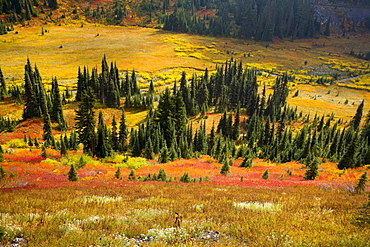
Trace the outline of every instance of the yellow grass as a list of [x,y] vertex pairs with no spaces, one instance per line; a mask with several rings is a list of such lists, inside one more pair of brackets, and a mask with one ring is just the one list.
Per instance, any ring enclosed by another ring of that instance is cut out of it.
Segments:
[[[4,191],[0,195],[1,201],[7,201],[2,206],[0,224],[4,226],[7,233],[4,243],[20,234],[29,241],[29,246],[97,246],[107,245],[122,246],[131,238],[135,238],[142,234],[147,237],[153,231],[157,240],[147,244],[150,246],[166,246],[167,244],[185,246],[302,246],[310,242],[310,246],[366,246],[369,242],[369,227],[359,227],[353,224],[354,218],[360,211],[359,207],[366,203],[366,196],[332,191],[326,191],[315,188],[287,188],[283,189],[253,188],[234,186],[213,185],[206,183],[189,184],[175,183],[144,183],[138,184],[125,182],[122,187],[110,188],[68,188]],[[201,238],[203,231],[220,231],[220,239],[216,242],[201,242]],[[179,212],[183,218],[179,228],[171,233],[175,220],[175,212]],[[167,237],[162,240],[158,234],[162,232]]]

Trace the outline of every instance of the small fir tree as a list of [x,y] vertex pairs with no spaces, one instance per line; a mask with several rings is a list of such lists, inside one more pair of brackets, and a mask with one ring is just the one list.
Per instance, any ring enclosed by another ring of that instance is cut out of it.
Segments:
[[247,156],[246,156],[240,165],[240,167],[250,168],[252,167],[252,163],[253,159]]
[[38,149],[39,145],[40,145],[37,137],[34,138],[34,143],[35,147],[37,147]]
[[230,173],[230,166],[228,161],[227,158],[224,162],[223,166],[221,168],[220,174],[221,172],[221,174],[226,176],[226,175]]
[[136,180],[136,176],[134,171],[133,168],[128,176],[128,179],[130,180],[134,180],[132,181]]
[[60,155],[63,156],[67,155],[67,149],[63,138],[61,138],[60,144],[61,142],[60,149]]
[[315,157],[308,163],[306,172],[305,173],[304,179],[307,180],[315,180],[318,176],[319,175],[318,170],[319,160]]
[[120,167],[118,167],[115,173],[115,178],[120,179],[122,179],[121,172],[121,171]]
[[188,173],[186,171],[180,179],[181,182],[189,183],[191,180],[191,179]]
[[160,169],[158,175],[157,179],[160,181],[166,181],[167,180],[167,176],[164,170],[165,169]]
[[4,166],[0,165],[0,180],[4,179],[6,177],[7,173],[3,167]]
[[78,174],[73,164],[72,164],[68,173],[68,180],[71,181],[78,181],[79,179]]
[[159,162],[162,163],[167,163],[168,161],[168,155],[169,157],[168,150],[166,144],[164,144],[159,155]]
[[366,187],[368,180],[367,171],[365,171],[361,176],[356,187],[355,188],[355,192],[361,194],[359,193],[363,193],[366,189]]
[[267,180],[269,177],[269,173],[268,169],[266,169],[263,174],[262,177],[263,179]]
[[41,157],[46,158],[47,156],[45,145],[42,145],[42,150]]

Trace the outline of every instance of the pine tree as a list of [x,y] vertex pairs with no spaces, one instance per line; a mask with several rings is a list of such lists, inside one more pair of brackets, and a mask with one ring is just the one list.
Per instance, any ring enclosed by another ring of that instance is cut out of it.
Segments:
[[253,158],[251,158],[248,156],[246,156],[243,160],[241,164],[240,163],[240,167],[251,168],[252,166]]
[[262,178],[266,180],[269,178],[269,172],[267,168],[262,175]]
[[63,138],[62,137],[61,135],[60,144],[61,142],[60,152],[61,156],[65,156],[67,154],[67,150],[66,145]]
[[221,172],[221,174],[226,176],[226,175],[230,173],[230,168],[229,161],[226,159],[225,159],[222,167],[221,168],[220,174]]
[[167,146],[164,142],[164,144],[161,150],[159,156],[159,160],[157,160],[161,163],[167,163],[169,158],[168,155],[169,157]]
[[7,173],[3,167],[4,166],[0,165],[0,181],[4,179],[7,175]]
[[6,85],[4,77],[0,66],[0,100],[4,99],[4,98],[7,93],[6,89]]
[[39,145],[40,145],[37,137],[34,138],[34,143],[35,147],[37,147],[38,149]]
[[173,127],[173,112],[172,110],[174,109],[173,104],[172,98],[170,92],[170,91],[167,87],[165,91],[160,97],[159,102],[157,108],[157,114],[158,120],[157,120],[160,126],[164,133],[164,137],[167,143],[168,145],[169,143],[173,133],[174,128]]
[[25,107],[23,113],[23,120],[25,120],[36,117],[41,117],[41,115],[39,107],[34,90],[33,82],[31,80],[32,70],[31,70],[29,61],[28,59],[28,63],[25,67],[25,94],[26,98],[25,103]]
[[130,180],[134,180],[132,181],[136,180],[136,176],[134,171],[132,168],[129,175],[128,174],[128,179]]
[[4,158],[3,153],[4,152],[0,151],[0,163],[4,162]]
[[159,171],[157,178],[157,180],[161,181],[165,181],[167,180],[167,176],[164,170],[164,169],[161,168]]
[[46,149],[45,145],[42,145],[42,150],[41,157],[46,158],[47,156]]
[[120,151],[122,151],[126,150],[127,146],[128,131],[127,128],[125,115],[125,111],[123,107],[122,108],[122,113],[120,121],[119,132],[118,141],[120,149]]
[[58,123],[61,130],[65,130],[67,129],[67,125],[63,112],[63,107],[62,100],[60,94],[58,83],[56,78],[53,78],[52,83],[52,97],[53,101],[52,104],[52,108],[50,114],[51,119]]
[[235,115],[235,119],[234,123],[232,127],[232,139],[237,140],[239,138],[240,132],[240,106],[238,105]]
[[304,177],[305,180],[315,180],[319,175],[318,170],[319,160],[315,157],[314,157],[308,162],[306,170]]
[[364,105],[364,99],[358,107],[355,115],[352,120],[350,124],[351,126],[354,130],[358,130],[359,129],[362,117]]
[[355,157],[356,157],[358,143],[357,136],[356,134],[352,141],[345,153],[337,165],[338,169],[341,169],[354,168],[356,163]]
[[29,135],[28,138],[28,146],[32,147],[33,146],[33,142],[31,137]]
[[97,135],[96,145],[94,154],[99,158],[104,158],[111,155],[111,146],[109,140],[109,135],[106,124],[105,125],[103,114],[101,110],[99,113],[99,117]]
[[190,183],[191,179],[188,173],[189,172],[185,172],[181,178],[180,177],[180,182],[189,183]]
[[181,91],[178,91],[173,97],[173,106],[172,111],[173,115],[174,126],[176,133],[177,136],[181,136],[184,131],[185,131],[187,120],[185,105],[181,95]]
[[81,98],[82,102],[80,103],[79,108],[76,112],[76,118],[75,116],[76,123],[75,127],[79,136],[79,139],[83,146],[84,153],[88,153],[94,155],[95,153],[95,148],[96,142],[95,131],[94,106],[95,98],[90,88],[82,93]]
[[120,179],[122,179],[121,171],[120,167],[118,167],[115,173],[115,178]]
[[118,131],[117,127],[117,123],[115,119],[115,116],[113,116],[112,121],[112,128],[111,132],[110,141],[112,148],[115,151],[119,151],[118,134],[117,129]]
[[50,117],[48,113],[46,113],[45,115],[44,113],[43,135],[43,139],[45,143],[44,145],[49,146],[49,145],[54,146],[55,144],[54,137],[52,131],[52,127]]
[[154,159],[153,152],[153,148],[150,136],[148,140],[145,144],[145,151],[144,156],[145,158],[150,160]]
[[68,180],[71,181],[78,181],[79,179],[78,174],[73,164],[72,164],[68,173]]
[[363,193],[366,189],[367,184],[368,180],[367,171],[365,171],[361,176],[355,188],[355,192],[358,193]]

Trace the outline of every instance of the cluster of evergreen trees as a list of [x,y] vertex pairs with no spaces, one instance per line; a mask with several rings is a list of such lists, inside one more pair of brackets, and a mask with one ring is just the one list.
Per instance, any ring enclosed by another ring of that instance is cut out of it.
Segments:
[[25,79],[24,88],[25,92],[24,95],[25,107],[23,113],[23,121],[32,118],[43,117],[46,123],[51,126],[51,121],[58,122],[60,130],[67,130],[67,124],[63,112],[62,98],[61,97],[57,80],[56,78],[53,78],[51,92],[47,93],[42,82],[42,79],[36,64],[33,70],[29,59],[27,59],[27,63],[25,66]]
[[[310,115],[304,115],[286,105],[289,75],[277,76],[272,95],[266,95],[266,87],[259,91],[257,81],[258,72],[251,68],[245,68],[242,64],[232,60],[217,68],[215,73],[210,76],[207,69],[202,76],[192,75],[190,80],[183,71],[179,84],[175,81],[172,90],[168,87],[161,93],[157,107],[150,106],[146,121],[128,131],[124,108],[118,123],[113,116],[111,128],[107,127],[101,110],[96,124],[94,107],[97,99],[103,101],[102,94],[109,92],[108,88],[116,88],[118,101],[121,95],[126,95],[126,102],[131,98],[130,91],[140,94],[134,70],[130,77],[127,72],[120,82],[119,71],[113,62],[109,70],[104,56],[102,64],[103,71],[98,76],[95,68],[91,78],[85,66],[84,73],[78,73],[79,87],[76,98],[80,103],[76,115],[75,131],[68,138],[66,134],[62,135],[59,141],[54,140],[51,124],[52,120],[59,123],[59,127],[66,130],[62,104],[57,80],[53,78],[50,94],[46,93],[37,66],[33,69],[28,59],[25,69],[25,107],[23,116],[24,120],[35,117],[44,118],[44,128],[43,140],[58,149],[63,156],[69,150],[78,149],[78,142],[83,144],[84,153],[101,158],[109,156],[116,152],[129,153],[133,156],[142,156],[148,159],[157,159],[162,163],[181,158],[197,157],[201,154],[210,155],[223,164],[222,173],[227,174],[234,159],[243,157],[242,167],[251,167],[253,158],[257,157],[280,163],[298,160],[307,165],[306,179],[315,179],[318,174],[318,166],[322,159],[327,159],[338,163],[338,168],[342,169],[358,167],[370,163],[370,112],[366,117],[362,129],[360,125],[363,113],[364,101],[360,104],[355,115],[348,125],[339,120],[334,122],[334,116],[315,116],[311,119]],[[201,122],[199,129],[194,130],[188,118],[199,115],[206,117],[206,113],[210,108],[222,113],[220,121],[213,124],[209,133],[205,122]],[[12,128],[15,124],[4,119],[0,123],[3,128]],[[154,89],[151,82],[151,93],[145,96],[153,101]],[[297,122],[303,127],[297,130],[291,126]],[[33,145],[39,142],[27,139]],[[119,107],[112,103],[111,107]]]
[[[365,51],[367,52],[361,51],[360,51],[357,53],[355,53],[353,49],[350,51],[350,55],[357,57],[361,59],[368,60],[370,60],[370,51]],[[370,20],[369,21],[370,23]]]
[[[165,16],[163,29],[167,30],[219,36],[225,36],[244,37],[249,38],[253,37],[257,40],[267,41],[271,41],[274,36],[282,37],[301,38],[312,37],[320,31],[320,23],[316,22],[314,18],[314,11],[311,1],[277,0],[256,1],[254,0],[230,0],[224,1],[218,0],[214,1],[185,0],[176,2],[174,12]],[[216,16],[197,16],[196,11],[206,7],[213,9],[217,9]]]
[[0,132],[10,132],[14,131],[14,130],[16,126],[19,122],[18,120],[13,120],[8,117],[3,117],[1,114],[0,116]]
[[103,22],[107,24],[115,25],[119,25],[124,19],[127,15],[127,3],[126,3],[122,1],[115,0],[114,2],[104,6],[97,6],[95,10],[94,8],[93,11],[90,6],[85,9],[84,11],[84,15],[89,18],[94,19],[92,20]]
[[144,109],[150,108],[153,102],[154,87],[152,82],[149,89],[148,95],[142,95],[138,86],[135,69],[132,71],[131,76],[127,70],[125,76],[121,81],[119,75],[119,71],[115,63],[112,62],[110,68],[109,67],[105,55],[102,60],[102,67],[100,75],[96,68],[92,68],[92,72],[90,75],[88,68],[84,66],[83,73],[79,67],[78,74],[77,88],[76,101],[82,101],[82,94],[89,88],[90,88],[95,97],[100,100],[101,103],[109,107],[120,107],[120,97],[126,97],[125,106],[128,107],[132,107]]
[[7,34],[8,29],[7,28],[3,21],[2,20],[1,18],[0,20],[0,35]]
[[103,158],[111,155],[112,151],[122,152],[126,149],[128,136],[124,110],[123,109],[119,128],[118,130],[115,118],[113,116],[112,124],[112,128],[110,131],[106,126],[102,112],[100,111],[98,119],[98,126],[96,131],[96,126],[94,109],[95,97],[90,87],[83,92],[81,102],[77,111],[76,109],[76,123],[75,128],[78,134],[79,142],[83,144],[83,148],[84,152],[92,156],[96,156],[100,158]]
[[[43,5],[40,5],[40,2],[36,1],[26,0],[0,0],[0,14],[7,14],[7,21],[11,23],[21,22],[29,20],[33,17],[38,17],[38,12],[36,7],[39,7],[43,12],[43,7],[47,7],[53,9],[58,9],[58,4],[57,0],[49,0],[43,1]],[[0,24],[0,35],[1,33],[1,22]]]

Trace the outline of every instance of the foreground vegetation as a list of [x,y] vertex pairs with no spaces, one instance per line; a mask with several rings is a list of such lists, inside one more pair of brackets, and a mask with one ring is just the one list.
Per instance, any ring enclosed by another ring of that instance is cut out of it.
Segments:
[[[16,236],[20,236],[29,241],[29,246],[65,246],[69,245],[80,246],[133,246],[138,239],[152,239],[146,246],[164,246],[168,244],[184,246],[338,246],[368,246],[370,239],[369,227],[361,217],[361,207],[368,203],[364,195],[353,195],[335,190],[325,190],[315,187],[288,187],[275,189],[259,187],[217,185],[206,183],[194,184],[172,183],[144,183],[130,182],[121,187],[107,187],[85,188],[70,186],[66,188],[22,190],[9,190],[1,192],[0,199],[4,202],[0,214],[0,223],[5,228],[5,234],[1,235],[0,243],[4,244]],[[205,238],[205,232],[220,232],[217,238]],[[176,223],[176,213],[180,214],[183,219]],[[3,227],[0,233],[4,233]]]
[[[150,29],[93,26],[79,21],[68,27],[49,25],[45,28],[23,27],[0,38],[6,64],[1,64],[0,106],[1,124],[0,143],[0,202],[0,224],[0,244],[9,244],[16,236],[27,240],[29,246],[110,245],[131,246],[139,241],[148,240],[150,246],[176,245],[201,246],[364,246],[369,245],[369,226],[367,177],[370,160],[370,114],[363,118],[369,109],[369,92],[344,88],[368,88],[369,63],[350,55],[354,37],[347,39],[302,40],[298,42],[285,41],[257,43],[252,40],[224,39],[176,34]],[[355,40],[359,51],[369,42],[365,33]],[[24,71],[25,57],[33,53],[31,60],[35,66],[28,61]],[[105,56],[101,64],[102,53],[114,61],[109,65]],[[127,111],[120,111],[123,103]],[[337,79],[350,77],[343,81]]]

